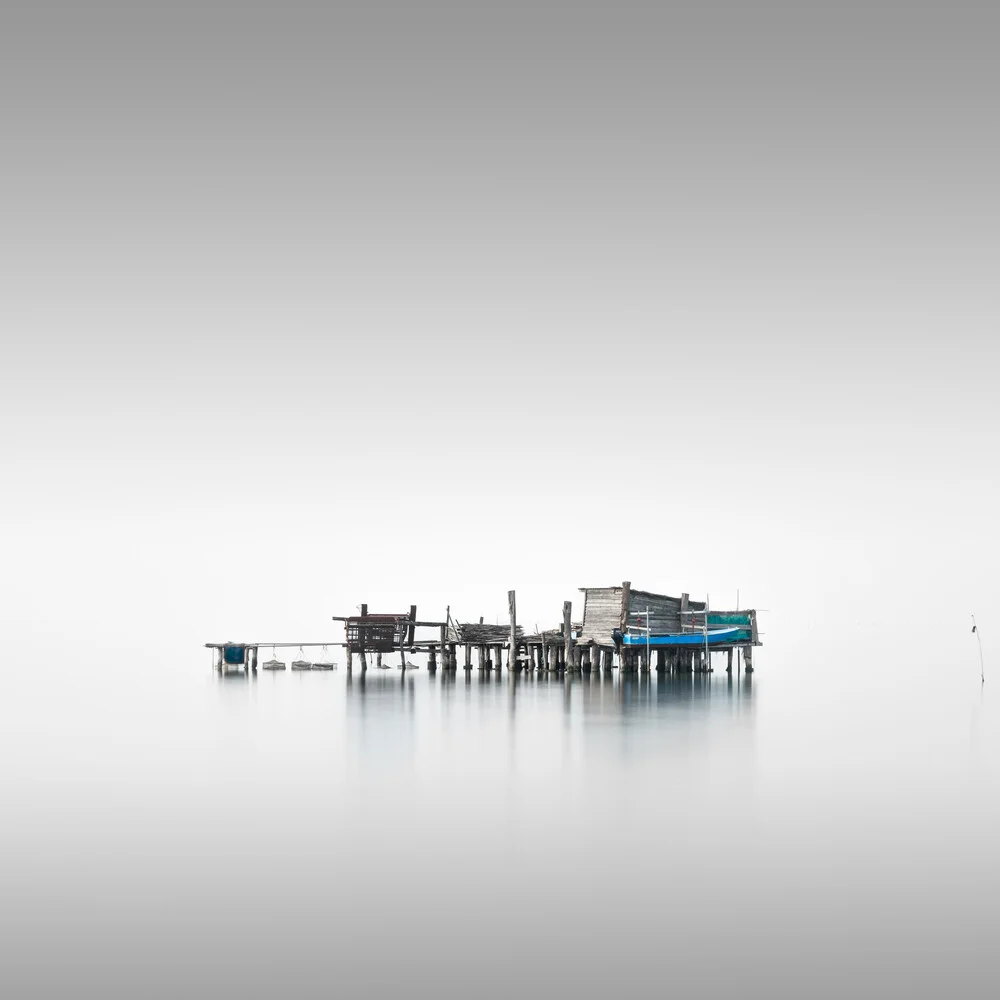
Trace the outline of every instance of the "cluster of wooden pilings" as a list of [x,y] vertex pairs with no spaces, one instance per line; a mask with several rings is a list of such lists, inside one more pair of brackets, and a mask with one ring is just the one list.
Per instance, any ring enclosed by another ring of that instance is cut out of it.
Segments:
[[[713,672],[711,654],[726,657],[726,671],[733,672],[735,647],[710,650],[710,654],[697,648],[652,649],[648,654],[645,647],[622,647],[617,655],[614,647],[588,643],[558,641],[528,635],[519,639],[514,648],[508,643],[475,644],[457,641],[429,642],[415,646],[412,650],[428,654],[428,671],[445,670],[458,670],[460,665],[464,670],[499,671],[505,666],[515,672],[575,672],[610,671],[616,667],[627,673],[648,673],[651,669],[658,673],[677,674]],[[743,654],[743,669],[748,673],[752,672],[751,646],[741,647]],[[347,650],[347,669],[351,671],[353,664],[352,652]],[[367,657],[359,653],[361,669],[367,669]],[[377,665],[381,667],[382,653],[376,655]]]
[[742,650],[743,668],[746,673],[752,673],[752,645],[742,644],[738,646],[716,647],[706,650],[700,647],[647,648],[643,646],[624,647],[621,651],[621,668],[626,672],[649,672],[652,660],[657,673],[683,674],[688,673],[709,673],[713,671],[712,655],[726,656],[726,672],[732,673],[735,653]]

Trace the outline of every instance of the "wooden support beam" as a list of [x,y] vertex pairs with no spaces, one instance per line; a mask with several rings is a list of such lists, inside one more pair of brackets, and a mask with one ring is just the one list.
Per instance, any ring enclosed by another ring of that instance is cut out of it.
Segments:
[[567,670],[571,669],[573,665],[572,651],[573,647],[572,628],[572,602],[566,600],[563,605],[563,623],[564,657]]
[[631,586],[630,581],[624,581],[622,585],[622,597],[619,626],[620,631],[625,634],[628,628],[631,598]]
[[415,625],[417,614],[417,605],[410,605],[409,616],[410,624],[407,631],[406,641],[408,646],[413,647],[415,640]]

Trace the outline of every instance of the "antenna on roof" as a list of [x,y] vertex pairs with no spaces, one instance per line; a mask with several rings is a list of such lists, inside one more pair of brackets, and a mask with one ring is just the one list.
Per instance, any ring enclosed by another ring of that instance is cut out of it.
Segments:
[[983,656],[980,633],[979,635],[974,613],[971,617],[973,622],[972,632],[976,634],[979,647],[981,666],[981,683],[984,684],[985,679],[984,675]]

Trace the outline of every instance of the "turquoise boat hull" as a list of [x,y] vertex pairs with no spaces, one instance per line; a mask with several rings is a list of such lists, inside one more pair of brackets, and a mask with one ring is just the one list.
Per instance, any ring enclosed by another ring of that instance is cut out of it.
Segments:
[[645,635],[622,635],[622,641],[624,645],[637,647],[649,645],[651,647],[698,646],[703,647],[707,641],[708,646],[750,641],[750,631],[737,627],[730,627],[720,629],[710,629],[707,634],[703,632],[663,635],[652,635],[647,638]]

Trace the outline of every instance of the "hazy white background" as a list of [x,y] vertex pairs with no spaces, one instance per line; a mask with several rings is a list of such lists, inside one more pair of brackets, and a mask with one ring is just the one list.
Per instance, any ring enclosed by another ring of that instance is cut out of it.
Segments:
[[[402,5],[6,3],[0,13],[0,672],[8,889],[5,928],[21,928],[18,992],[28,993],[25,958],[44,942],[90,941],[101,962],[65,983],[134,992],[136,981],[107,971],[118,927],[154,927],[136,975],[164,960],[185,921],[157,925],[141,887],[173,849],[186,906],[211,888],[210,914],[232,913],[221,836],[197,865],[201,830],[238,829],[241,815],[267,832],[335,828],[314,800],[363,803],[343,829],[351,845],[441,806],[417,837],[435,877],[472,787],[488,802],[469,834],[478,844],[533,843],[547,801],[553,839],[622,810],[653,824],[659,800],[629,776],[643,767],[682,795],[683,845],[729,849],[750,805],[764,818],[748,838],[775,863],[740,893],[727,870],[691,886],[692,899],[740,907],[751,897],[798,899],[778,922],[837,914],[849,955],[877,947],[879,931],[851,921],[851,906],[896,933],[875,965],[931,985],[986,982],[986,952],[960,916],[996,917],[977,890],[998,878],[987,848],[996,819],[997,722],[969,626],[977,612],[990,673],[998,661],[997,442],[998,18],[981,4]],[[419,679],[414,697],[429,781],[416,792],[370,770],[373,750],[395,739],[408,701],[353,698],[340,677],[235,689],[216,685],[200,644],[209,639],[335,638],[329,615],[369,607],[504,618],[507,589],[516,587],[521,621],[550,627],[581,585],[635,584],[760,607],[765,645],[741,729],[695,701],[696,749],[679,755],[651,735],[645,755],[613,752],[586,724],[555,753],[551,727],[580,717],[553,695],[488,737],[507,702],[474,701],[469,731],[430,715],[445,693]],[[632,911],[677,875],[666,861],[643,881],[598,886],[588,905],[535,869],[489,868],[497,884],[520,887],[519,906],[555,899],[552,922]],[[765,947],[758,982],[799,994],[829,954],[817,929],[794,975]],[[617,762],[573,810],[561,788],[587,755]],[[306,899],[315,869],[296,880],[245,848],[271,881],[264,900]],[[699,758],[758,780],[753,792],[687,780]],[[506,799],[553,759],[526,833]],[[53,913],[82,913],[113,885],[130,904],[52,931]],[[416,900],[461,888],[414,886],[397,871],[365,883],[398,903],[400,879]],[[934,952],[940,928],[906,920],[946,914],[951,951]],[[446,778],[458,746],[479,783]],[[296,953],[287,939],[270,967],[279,981]],[[344,728],[362,704],[375,735]],[[875,906],[873,872],[896,881]],[[850,987],[875,992],[888,980],[859,976]],[[473,948],[469,983],[490,964]],[[961,878],[944,863],[966,844]]]

